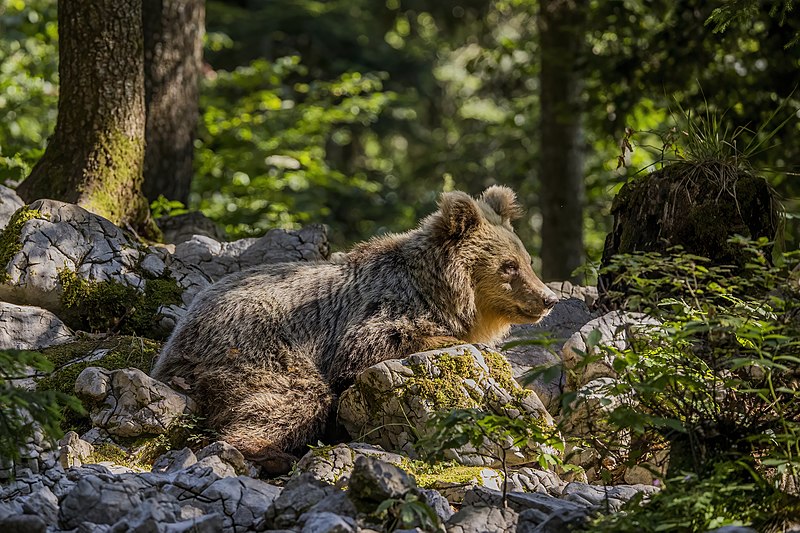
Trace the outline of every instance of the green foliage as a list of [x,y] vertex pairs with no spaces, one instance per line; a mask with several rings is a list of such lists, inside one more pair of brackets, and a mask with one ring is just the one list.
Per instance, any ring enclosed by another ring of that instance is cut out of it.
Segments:
[[744,462],[723,462],[714,464],[704,475],[689,474],[670,481],[665,489],[650,497],[650,501],[643,505],[641,495],[627,503],[620,512],[601,516],[587,525],[586,531],[601,533],[646,533],[666,531],[687,533],[710,530],[725,526],[751,526],[760,531],[778,530],[783,522],[790,521],[800,513],[800,499],[775,489],[768,481],[754,471],[751,465]]
[[375,511],[375,516],[384,522],[384,530],[390,532],[400,529],[412,529],[418,527],[425,531],[443,533],[445,529],[435,511],[427,504],[425,500],[413,491],[409,491],[401,498],[390,498],[382,502]]
[[32,370],[36,373],[52,372],[54,366],[45,356],[38,352],[14,350],[0,350],[0,457],[13,460],[19,458],[19,448],[39,427],[46,437],[54,441],[61,437],[62,409],[66,407],[80,413],[84,412],[83,407],[77,399],[69,394],[53,390],[29,390],[13,384],[12,380],[24,378]]
[[20,180],[25,177],[43,152],[45,141],[52,131],[55,123],[57,103],[57,29],[55,0],[0,0],[0,184],[9,179]]
[[[731,266],[712,265],[707,259],[687,254],[663,256],[654,253],[616,256],[605,273],[617,276],[613,284],[626,287],[624,308],[647,313],[659,320],[661,325],[632,329],[630,346],[622,351],[606,345],[586,354],[581,366],[603,358],[610,359],[619,379],[603,391],[607,397],[622,400],[598,416],[597,430],[587,437],[589,445],[610,454],[620,451],[611,449],[604,443],[619,442],[622,434],[632,435],[638,448],[649,449],[670,443],[670,475],[691,471],[702,479],[689,489],[709,493],[695,502],[713,515],[707,506],[724,505],[724,497],[713,488],[721,479],[707,478],[717,464],[753,464],[753,477],[767,477],[769,488],[758,487],[759,495],[769,494],[779,479],[800,480],[800,393],[796,384],[800,371],[800,286],[797,281],[800,252],[776,254],[774,258],[767,252],[770,242],[737,238],[730,241],[750,258],[738,275]],[[680,487],[663,497],[673,511],[690,501],[678,498]],[[731,507],[724,516],[751,522],[746,510]],[[731,483],[729,490],[746,499],[749,488]],[[642,458],[634,454],[620,460],[633,464]],[[574,392],[564,399],[565,409],[576,399]]]
[[262,232],[271,227],[291,227],[310,222],[331,222],[334,231],[354,231],[341,223],[353,205],[335,200],[361,196],[364,200],[381,188],[365,170],[351,171],[333,162],[332,152],[346,149],[358,131],[375,123],[396,95],[383,89],[384,73],[347,72],[331,80],[310,80],[306,68],[295,55],[273,61],[257,60],[232,72],[219,72],[213,80],[209,80],[202,99],[203,119],[197,154],[197,176],[194,188],[200,192],[200,207],[211,217],[224,224],[228,234],[235,237]]
[[433,413],[428,421],[428,431],[416,444],[417,451],[424,457],[431,459],[442,459],[447,450],[470,446],[476,450],[475,454],[495,459],[501,463],[504,478],[503,489],[503,501],[505,506],[506,499],[508,474],[507,456],[512,450],[536,445],[540,450],[537,461],[542,468],[546,469],[552,466],[562,464],[558,454],[564,451],[564,444],[555,428],[547,426],[543,423],[537,424],[527,418],[493,414],[479,409],[456,409],[446,412]]
[[175,216],[180,214],[184,214],[188,212],[185,205],[181,202],[176,200],[169,200],[162,195],[158,195],[160,196],[150,204],[151,217],[155,219],[165,216]]
[[[726,31],[734,22],[742,26],[758,16],[763,3],[756,0],[727,0],[720,7],[716,7],[706,21],[706,25],[713,25],[713,32],[718,33]],[[791,15],[794,5],[793,0],[772,0],[768,15],[773,18],[778,18],[779,25],[783,26]],[[793,39],[787,43],[786,47],[794,46],[800,39],[800,33],[796,33]]]

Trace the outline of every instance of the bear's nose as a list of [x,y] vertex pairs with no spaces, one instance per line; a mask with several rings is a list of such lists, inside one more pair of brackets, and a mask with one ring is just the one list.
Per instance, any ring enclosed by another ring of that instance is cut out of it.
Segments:
[[547,309],[551,309],[557,304],[559,300],[558,297],[551,293],[551,294],[544,297],[543,302],[545,308]]

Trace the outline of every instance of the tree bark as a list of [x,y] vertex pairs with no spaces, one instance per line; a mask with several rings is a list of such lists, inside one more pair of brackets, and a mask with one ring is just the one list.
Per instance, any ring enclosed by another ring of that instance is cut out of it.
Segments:
[[42,157],[32,170],[31,175],[18,187],[18,192],[27,202],[46,197],[77,204],[120,225],[130,224],[138,229],[143,228],[149,214],[148,206],[141,192],[145,126],[142,15],[140,0],[93,0],[89,2],[74,0],[58,0],[60,90],[56,128]]
[[584,172],[584,159],[581,92],[582,88],[581,66],[583,50],[583,31],[588,4],[583,0],[545,0],[541,2],[538,21],[540,40],[540,156],[539,173],[541,189],[540,196],[542,219],[541,239],[542,276],[546,281],[574,279],[572,272],[584,262],[583,232]]
[[143,0],[143,16],[145,67],[146,141],[144,164],[144,194],[151,201],[162,195],[169,199],[188,203],[193,170],[193,145],[198,119],[199,82],[202,64],[202,44],[205,16],[205,4],[203,0]]

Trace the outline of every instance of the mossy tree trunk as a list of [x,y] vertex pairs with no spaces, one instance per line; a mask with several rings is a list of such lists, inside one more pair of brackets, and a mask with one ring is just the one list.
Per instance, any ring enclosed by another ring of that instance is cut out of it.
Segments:
[[540,46],[540,158],[539,171],[542,218],[541,239],[542,278],[547,281],[572,279],[572,271],[583,263],[584,257],[583,234],[584,168],[581,90],[582,78],[580,71],[583,48],[583,31],[588,4],[583,0],[545,0],[540,3],[540,11],[538,19]]
[[77,204],[120,225],[129,224],[136,228],[144,228],[149,213],[147,204],[142,192],[145,121],[144,92],[144,66],[141,0],[58,0],[60,90],[57,125],[43,156],[33,169],[30,176],[19,186],[18,193],[27,201],[43,198],[51,198]]
[[144,194],[151,201],[162,195],[171,200],[177,200],[187,204],[193,172],[193,146],[198,118],[199,82],[202,64],[202,44],[205,15],[205,0],[143,0],[143,16],[145,71],[146,141],[144,164]]

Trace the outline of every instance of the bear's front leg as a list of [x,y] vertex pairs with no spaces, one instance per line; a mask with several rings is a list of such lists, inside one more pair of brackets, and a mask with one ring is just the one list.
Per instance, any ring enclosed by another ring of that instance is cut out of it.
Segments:
[[423,345],[422,350],[424,351],[440,349],[456,345],[465,344],[466,341],[450,336],[432,336],[423,338]]

